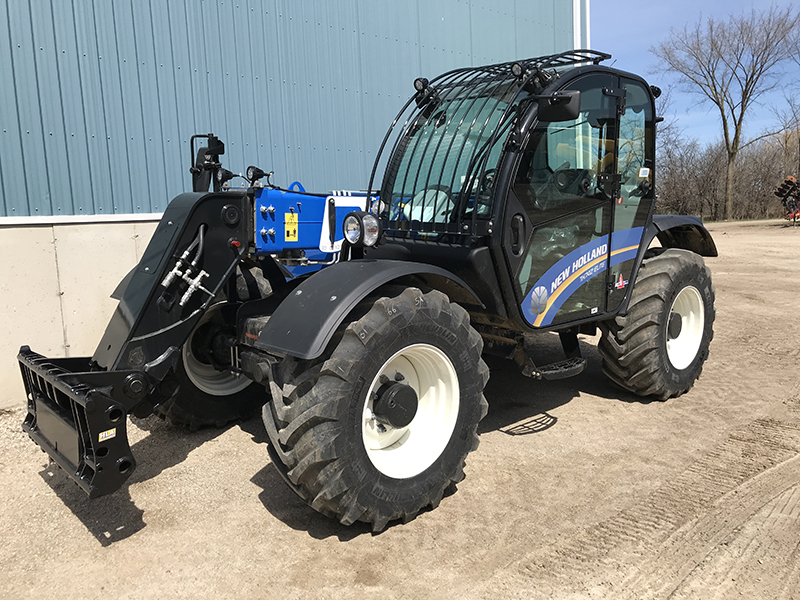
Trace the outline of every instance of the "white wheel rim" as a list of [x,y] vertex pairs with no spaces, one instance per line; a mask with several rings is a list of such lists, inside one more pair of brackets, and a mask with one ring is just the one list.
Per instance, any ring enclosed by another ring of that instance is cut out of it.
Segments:
[[[431,466],[441,455],[452,436],[458,415],[460,394],[457,374],[450,359],[439,348],[426,344],[415,344],[402,349],[386,361],[370,385],[362,414],[362,439],[368,456],[373,465],[384,475],[398,479],[413,477]],[[381,386],[380,377],[383,375],[394,381],[396,372],[403,376],[402,383],[410,385],[417,394],[418,406],[415,417],[407,427],[397,428],[380,424],[372,413],[374,395]]]
[[[672,305],[666,327],[666,345],[668,359],[674,368],[680,370],[687,368],[696,357],[702,341],[704,329],[704,306],[700,292],[695,287],[689,286],[681,290]],[[674,338],[670,339],[669,330],[669,321],[673,314],[677,315],[681,321],[680,333]]]
[[201,319],[182,347],[182,357],[185,372],[189,379],[198,389],[212,396],[226,396],[235,394],[243,390],[254,382],[242,374],[227,371],[219,371],[209,364],[203,362],[195,356],[191,349],[194,333],[200,326],[213,319],[214,308],[210,308]]

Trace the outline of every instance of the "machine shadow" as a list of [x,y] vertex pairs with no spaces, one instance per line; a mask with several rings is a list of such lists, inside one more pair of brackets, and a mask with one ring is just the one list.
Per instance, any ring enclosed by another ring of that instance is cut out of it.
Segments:
[[[102,546],[106,547],[130,537],[147,526],[143,519],[143,510],[137,507],[130,494],[130,485],[152,479],[165,470],[182,463],[194,449],[225,432],[229,427],[221,429],[203,429],[193,433],[169,424],[154,416],[143,419],[131,417],[129,421],[129,435],[138,436],[137,429],[148,433],[130,447],[137,462],[137,467],[130,479],[117,491],[107,496],[91,499],[63,473],[59,466],[52,461],[39,474],[62,501],[84,525]],[[168,453],[163,450],[169,448]]]
[[[256,416],[246,421],[220,429],[204,429],[194,432],[170,425],[154,416],[144,419],[131,418],[129,430],[134,439],[145,434],[131,446],[138,466],[131,478],[121,489],[111,495],[91,500],[52,462],[39,474],[101,545],[107,547],[144,529],[143,510],[137,507],[130,494],[129,485],[146,481],[183,462],[193,450],[222,434],[233,426],[237,426],[250,435],[257,446],[265,445],[268,439],[260,417]],[[574,378],[556,381],[539,381],[524,377],[512,361],[485,357],[490,367],[491,376],[484,393],[489,404],[489,411],[478,427],[481,434],[497,431],[514,436],[540,433],[556,425],[558,419],[549,412],[571,401],[584,393],[615,401],[647,403],[651,401],[616,388],[602,373],[600,358],[594,345],[581,341],[581,348],[588,362],[585,371]],[[251,481],[261,489],[258,496],[263,506],[275,517],[293,529],[306,532],[315,539],[335,537],[343,543],[372,532],[369,524],[359,523],[347,527],[313,510],[288,487],[263,447],[266,466],[252,476]],[[550,355],[559,348],[557,337],[543,336],[542,353]],[[386,530],[399,525],[400,520],[389,524]],[[454,486],[445,493],[445,498],[455,492]],[[423,509],[420,515],[431,510]]]
[[[390,522],[381,533],[373,533],[369,524],[360,521],[348,526],[343,525],[333,518],[320,514],[309,506],[295,494],[283,480],[275,465],[271,462],[251,478],[251,482],[261,488],[259,498],[264,507],[276,518],[296,531],[303,531],[313,538],[320,540],[335,537],[341,542],[348,542],[363,535],[379,535],[403,523],[399,520]],[[444,492],[443,500],[455,493],[457,486],[453,485]],[[432,510],[429,506],[419,511],[418,517]]]
[[[557,381],[536,380],[523,376],[512,361],[484,356],[492,374],[484,392],[489,405],[488,413],[478,426],[479,435],[497,431],[513,436],[540,433],[556,425],[559,420],[549,412],[587,394],[614,401],[647,403],[651,400],[636,396],[614,386],[602,373],[601,360],[593,341],[581,340],[581,350],[587,361],[586,369],[578,376]],[[369,524],[357,523],[348,527],[315,511],[290,489],[264,449],[263,453],[269,462],[251,478],[251,482],[260,488],[259,499],[265,508],[275,517],[293,529],[306,532],[315,539],[337,538],[343,543],[372,532]],[[257,444],[267,444],[267,438],[261,419],[255,418],[238,425],[249,434]],[[557,335],[541,337],[537,352],[542,353],[534,359],[556,356],[561,350]],[[385,531],[401,524],[401,520],[389,523]],[[445,492],[445,498],[456,492],[456,485]],[[431,509],[420,510],[419,516]]]
[[[588,395],[616,402],[647,404],[660,401],[655,398],[638,396],[613,384],[602,371],[602,360],[597,348],[598,338],[580,338],[581,353],[587,362],[583,372],[576,376],[560,380],[536,380],[523,376],[513,361],[484,356],[491,372],[490,379],[484,391],[489,407],[489,412],[479,426],[479,434],[497,430],[510,435],[525,435],[545,431],[556,424],[557,419],[548,412],[583,395]],[[556,333],[537,336],[533,359],[538,364],[543,364],[559,354],[561,344]]]
[[[585,370],[577,376],[559,380],[537,380],[523,376],[518,367],[510,360],[489,356],[483,356],[492,373],[484,392],[489,405],[488,413],[479,426],[479,433],[498,431],[514,436],[540,433],[556,425],[558,419],[548,412],[568,403],[584,394],[588,394],[610,400],[630,402],[649,402],[613,385],[602,372],[601,360],[596,345],[596,340],[580,337],[581,354],[587,360]],[[563,356],[558,335],[553,333],[535,336],[531,354],[535,364],[545,364]]]
[[357,523],[349,527],[343,526],[337,521],[321,514],[314,510],[295,494],[283,479],[277,468],[270,459],[266,446],[269,440],[260,416],[239,423],[239,427],[251,436],[253,441],[260,446],[259,450],[267,462],[263,468],[252,476],[250,481],[261,489],[258,495],[260,502],[273,516],[293,529],[306,532],[315,539],[323,539],[335,537],[344,542],[371,531],[366,523]]

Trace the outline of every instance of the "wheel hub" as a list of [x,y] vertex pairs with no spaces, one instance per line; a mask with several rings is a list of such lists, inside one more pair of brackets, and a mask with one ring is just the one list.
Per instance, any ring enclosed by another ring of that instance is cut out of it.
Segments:
[[409,385],[397,382],[386,382],[378,389],[377,396],[373,404],[373,414],[378,422],[396,428],[407,427],[415,417],[418,406],[418,398],[416,392]]
[[668,337],[670,340],[678,338],[680,336],[682,328],[682,319],[680,315],[676,312],[672,312],[669,317],[668,326]]
[[445,449],[454,432],[459,412],[459,383],[455,368],[445,353],[437,347],[423,343],[408,345],[389,357],[378,371],[368,389],[363,409],[361,428],[364,447],[371,462],[384,475],[397,479],[405,479],[419,474],[432,465]]
[[235,394],[243,390],[251,384],[252,380],[235,372],[225,369],[231,365],[230,354],[229,335],[221,318],[218,306],[208,310],[182,347],[182,360],[187,377],[200,391],[213,396],[227,396]]

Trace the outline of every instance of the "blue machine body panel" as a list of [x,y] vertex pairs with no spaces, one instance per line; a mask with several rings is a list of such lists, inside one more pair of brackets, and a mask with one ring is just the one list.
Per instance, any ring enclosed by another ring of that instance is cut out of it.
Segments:
[[257,254],[276,253],[286,250],[319,248],[319,243],[326,204],[326,196],[313,196],[290,191],[263,188],[256,193],[255,222],[255,237]]
[[344,192],[325,195],[309,194],[270,188],[262,188],[256,192],[255,221],[255,242],[256,254],[274,254],[292,250],[315,251],[323,255],[340,251],[343,237],[342,227],[345,216],[350,212],[368,209],[366,193],[354,192]]

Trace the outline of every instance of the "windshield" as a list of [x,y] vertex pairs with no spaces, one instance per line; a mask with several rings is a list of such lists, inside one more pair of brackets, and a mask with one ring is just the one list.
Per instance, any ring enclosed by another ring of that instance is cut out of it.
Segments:
[[499,135],[492,148],[488,147],[495,129],[506,127],[510,122],[500,123],[505,110],[516,94],[517,88],[513,80],[468,87],[456,86],[438,88],[413,121],[408,125],[396,145],[384,182],[381,199],[389,199],[386,217],[398,229],[419,229],[448,230],[447,223],[458,224],[458,213],[465,215],[477,209],[477,216],[488,218],[491,210],[491,188],[504,137]]

